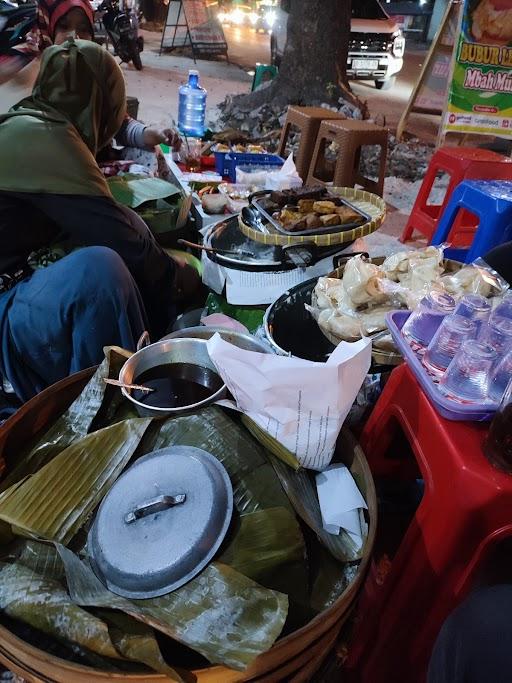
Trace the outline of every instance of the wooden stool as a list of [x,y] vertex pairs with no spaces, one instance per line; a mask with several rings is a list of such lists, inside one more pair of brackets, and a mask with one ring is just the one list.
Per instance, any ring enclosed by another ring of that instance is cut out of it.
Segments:
[[300,138],[299,147],[295,161],[297,171],[302,180],[305,181],[309,170],[314,149],[320,125],[323,120],[337,120],[346,118],[341,112],[335,112],[319,107],[309,107],[289,106],[285,123],[282,130],[279,148],[277,154],[283,157],[285,156],[286,145],[290,134],[291,127],[294,126],[298,128],[300,132]]
[[[347,119],[340,121],[323,121],[320,126],[311,163],[307,180],[308,185],[327,184],[327,179],[319,176],[320,170],[324,164],[326,146],[334,141],[339,147],[334,173],[333,183],[334,187],[354,187],[357,183],[365,189],[382,197],[383,193],[387,154],[388,134],[387,130],[372,123],[358,120]],[[379,173],[377,182],[362,175],[359,169],[361,147],[367,145],[377,145],[381,147]]]

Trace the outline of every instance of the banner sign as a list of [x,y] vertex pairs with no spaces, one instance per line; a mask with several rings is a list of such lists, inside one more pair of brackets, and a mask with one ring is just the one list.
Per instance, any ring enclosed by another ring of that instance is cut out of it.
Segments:
[[446,93],[450,75],[450,70],[453,51],[456,40],[459,15],[458,10],[460,5],[454,4],[446,20],[443,24],[437,40],[432,58],[416,96],[412,111],[442,114],[446,101]]
[[407,125],[411,114],[417,113],[441,116],[445,110],[447,93],[450,76],[453,52],[457,37],[460,12],[460,2],[450,1],[447,7],[439,28],[429,50],[420,75],[398,124],[397,129],[397,138],[400,139]]
[[192,46],[194,57],[222,54],[227,55],[227,44],[222,27],[214,15],[209,13],[205,0],[170,0],[167,19],[162,38],[161,49],[170,49],[181,47]]
[[462,22],[456,50],[444,124],[444,133],[455,132],[489,135],[508,138],[512,136],[512,0],[464,0]]

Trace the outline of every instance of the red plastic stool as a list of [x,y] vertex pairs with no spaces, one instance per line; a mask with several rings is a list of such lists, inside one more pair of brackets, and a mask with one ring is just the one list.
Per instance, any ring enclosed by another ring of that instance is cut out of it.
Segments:
[[[410,216],[400,240],[404,242],[411,238],[414,230],[419,231],[430,240],[436,230],[438,221],[448,202],[454,188],[464,179],[485,179],[512,180],[512,159],[488,150],[466,147],[443,147],[435,152],[430,163]],[[450,234],[450,242],[457,246],[468,246],[472,241],[478,222],[469,213],[464,211],[458,218]],[[428,199],[438,172],[447,172],[450,176],[450,181],[445,195],[442,204],[428,204]]]
[[512,477],[493,468],[482,453],[481,447],[488,428],[486,423],[450,421],[440,417],[423,392],[406,363],[394,370],[361,436],[361,443],[373,473],[382,476],[399,474],[402,467],[410,468],[411,459],[398,460],[389,449],[398,427],[402,430],[413,452],[425,484],[423,497],[384,579],[375,572],[367,577],[359,606],[347,667],[354,679],[363,683],[420,683],[424,680],[433,644],[443,622],[472,586],[477,570],[495,543],[512,534]]

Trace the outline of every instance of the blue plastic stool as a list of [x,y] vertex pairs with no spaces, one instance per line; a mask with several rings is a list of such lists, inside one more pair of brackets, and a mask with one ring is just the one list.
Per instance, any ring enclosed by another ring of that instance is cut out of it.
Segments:
[[479,224],[472,243],[469,248],[446,249],[444,253],[445,258],[449,258],[466,263],[471,263],[477,258],[484,255],[493,248],[505,242],[512,240],[512,181],[496,181],[468,180],[460,183],[453,192],[451,197],[439,221],[437,229],[431,240],[431,245],[440,245],[446,241],[458,213],[460,209],[465,209],[479,217]]

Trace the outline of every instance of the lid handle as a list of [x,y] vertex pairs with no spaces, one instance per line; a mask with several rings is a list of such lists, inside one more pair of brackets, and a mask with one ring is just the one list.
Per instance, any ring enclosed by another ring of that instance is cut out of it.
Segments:
[[178,494],[173,496],[167,495],[162,495],[151,500],[147,501],[125,515],[124,520],[126,524],[132,523],[139,519],[168,509],[176,505],[184,503],[186,499],[186,494]]

